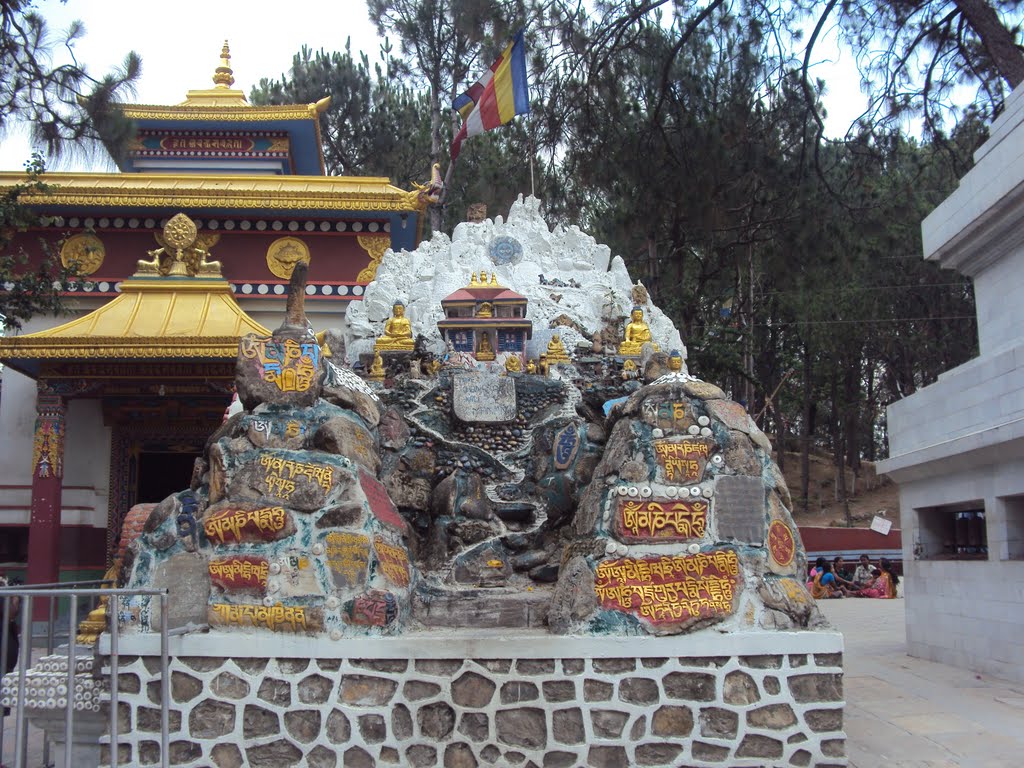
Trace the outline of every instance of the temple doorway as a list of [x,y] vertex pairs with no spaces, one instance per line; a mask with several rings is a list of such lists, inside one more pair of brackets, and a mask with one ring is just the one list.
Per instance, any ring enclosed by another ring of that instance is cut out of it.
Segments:
[[195,459],[201,454],[197,449],[195,452],[166,452],[142,451],[139,455],[135,499],[135,503],[160,502],[171,494],[187,489],[191,481]]

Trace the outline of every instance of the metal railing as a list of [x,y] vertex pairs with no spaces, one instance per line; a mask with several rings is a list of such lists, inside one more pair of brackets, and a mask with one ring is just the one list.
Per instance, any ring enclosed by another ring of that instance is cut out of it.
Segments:
[[[26,711],[28,670],[33,649],[32,618],[36,599],[48,601],[49,622],[47,626],[46,645],[48,655],[53,654],[56,625],[56,607],[59,600],[68,599],[66,698],[62,696],[64,715],[64,768],[74,768],[72,764],[76,707],[76,658],[84,650],[76,645],[79,600],[96,601],[106,598],[110,646],[109,665],[106,675],[109,681],[109,698],[106,702],[108,723],[109,766],[120,766],[120,758],[118,726],[119,624],[117,620],[121,598],[144,597],[158,598],[160,603],[161,767],[169,766],[169,726],[170,682],[168,676],[168,593],[166,589],[121,589],[90,586],[109,582],[98,581],[75,584],[46,584],[0,588],[2,603],[2,633],[0,637],[0,660],[6,661],[8,650],[8,629],[12,611],[20,603],[21,618],[17,667],[17,693],[12,708],[15,714],[15,761],[12,768],[27,768],[28,752],[28,718]],[[49,742],[44,740],[43,765],[49,766]],[[3,754],[3,731],[0,727],[0,755]]]

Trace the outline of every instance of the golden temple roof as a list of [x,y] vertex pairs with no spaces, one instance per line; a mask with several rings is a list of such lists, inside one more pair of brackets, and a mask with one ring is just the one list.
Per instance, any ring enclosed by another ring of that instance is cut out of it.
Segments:
[[[285,175],[263,176],[242,175],[66,173],[46,172],[45,181],[49,188],[45,194],[23,194],[20,201],[32,205],[84,205],[122,208],[126,206],[192,208],[237,208],[306,210],[411,211],[424,210],[429,202],[418,190],[406,191],[392,185],[387,177],[340,177]],[[0,172],[0,188],[23,184],[28,179],[23,172]]]
[[128,359],[235,359],[239,339],[250,332],[269,337],[270,332],[247,315],[238,305],[227,282],[220,279],[155,277],[126,280],[121,285],[121,294],[103,306],[84,316],[53,328],[21,336],[0,338],[0,361],[30,375],[41,360],[64,361],[87,359],[123,360]]

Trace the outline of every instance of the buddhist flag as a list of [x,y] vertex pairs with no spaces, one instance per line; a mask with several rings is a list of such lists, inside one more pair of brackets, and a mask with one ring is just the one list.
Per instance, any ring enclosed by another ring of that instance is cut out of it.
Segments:
[[466,138],[498,127],[508,122],[516,115],[529,113],[529,103],[524,38],[524,30],[520,30],[502,54],[473,86],[453,102],[453,109],[461,114],[463,123],[450,148],[451,162],[455,162],[460,151],[462,142]]

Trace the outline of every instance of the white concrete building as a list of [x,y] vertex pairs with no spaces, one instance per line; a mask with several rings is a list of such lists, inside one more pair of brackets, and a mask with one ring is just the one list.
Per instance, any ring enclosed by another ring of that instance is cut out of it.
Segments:
[[976,298],[980,356],[941,375],[937,382],[888,407],[890,457],[879,466],[899,484],[903,534],[908,654],[1024,682],[1024,271],[1024,89],[1017,89],[1007,100],[1005,112],[993,123],[989,140],[975,153],[976,166],[961,180],[959,188],[923,222],[924,257],[973,278]]

